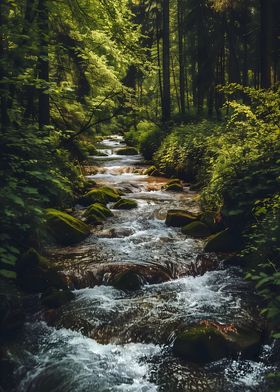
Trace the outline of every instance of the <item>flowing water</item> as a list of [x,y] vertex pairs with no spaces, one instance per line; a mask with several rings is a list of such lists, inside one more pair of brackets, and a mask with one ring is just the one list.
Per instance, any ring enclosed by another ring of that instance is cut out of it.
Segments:
[[[78,246],[52,249],[53,259],[66,274],[82,277],[104,265],[120,265],[158,266],[172,275],[172,280],[158,284],[145,285],[142,289],[131,292],[118,290],[106,284],[106,273],[102,285],[87,284],[88,280],[82,285],[76,285],[74,300],[60,309],[55,316],[55,321],[46,323],[46,318],[42,311],[31,315],[17,341],[8,347],[9,354],[18,364],[14,377],[18,384],[12,391],[27,392],[107,392],[112,391],[135,392],[151,392],[155,391],[170,392],[193,391],[218,392],[271,391],[266,375],[274,369],[274,351],[272,346],[264,346],[258,361],[236,359],[225,359],[203,366],[187,363],[173,356],[172,347],[175,335],[182,327],[201,320],[213,320],[218,322],[250,325],[256,317],[256,300],[237,269],[223,269],[211,254],[215,269],[198,276],[186,276],[186,271],[203,256],[203,241],[186,238],[179,229],[167,227],[164,222],[167,210],[173,208],[183,208],[194,212],[198,211],[197,195],[186,187],[182,193],[173,193],[160,190],[167,180],[143,175],[143,165],[141,156],[118,156],[116,150],[123,146],[121,137],[113,137],[100,143],[100,149],[108,156],[92,157],[92,163],[87,169],[97,184],[118,187],[125,193],[125,197],[137,200],[139,208],[128,211],[116,210],[113,217],[100,226],[95,227],[90,237]],[[79,217],[80,209],[78,205],[75,212]]]

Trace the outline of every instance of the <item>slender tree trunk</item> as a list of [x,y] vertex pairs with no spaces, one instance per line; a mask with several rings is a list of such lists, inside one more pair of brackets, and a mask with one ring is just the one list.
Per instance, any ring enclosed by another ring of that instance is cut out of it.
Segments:
[[[5,0],[0,2],[0,61],[0,81],[3,82],[6,75],[6,71],[4,67],[4,61],[6,54],[6,49],[7,47],[4,34],[2,28],[6,22],[6,17],[7,5]],[[7,83],[1,83],[0,88],[0,92],[1,100],[0,98],[1,106],[1,127],[4,132],[9,124],[8,105],[8,92],[9,94]]]
[[156,19],[156,35],[157,53],[158,72],[159,87],[160,95],[160,99],[161,107],[163,107],[163,90],[162,83],[161,64],[161,60],[160,41],[160,21],[159,14],[158,12]]
[[[49,82],[49,70],[48,47],[48,36],[49,30],[48,9],[48,5],[47,0],[39,0],[38,5],[38,17],[39,37],[40,51],[38,61],[38,78],[47,83]],[[46,88],[42,87],[39,92],[39,127],[42,128],[50,123],[50,98]]]
[[173,56],[171,56],[171,62],[172,70],[173,82],[175,90],[177,103],[179,113],[180,111],[181,113],[180,100],[179,93],[177,85],[176,76],[175,72],[174,61]]
[[170,7],[169,0],[163,0],[163,10],[163,96],[162,115],[162,119],[163,123],[167,123],[170,119],[171,113],[171,109],[170,86]]
[[185,78],[185,66],[184,55],[183,34],[183,13],[182,0],[177,0],[177,8],[178,30],[178,38],[179,70],[179,83],[180,101],[181,113],[185,115],[185,105],[186,107],[185,98],[185,89],[186,85]]
[[271,88],[271,76],[272,54],[273,27],[272,24],[273,24],[272,5],[272,0],[260,0],[260,16],[261,20],[260,43],[260,51],[261,85],[262,88]]

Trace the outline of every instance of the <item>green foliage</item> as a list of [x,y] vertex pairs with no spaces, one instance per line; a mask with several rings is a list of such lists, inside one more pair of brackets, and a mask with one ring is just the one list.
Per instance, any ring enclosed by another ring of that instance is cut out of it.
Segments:
[[207,146],[208,142],[207,137],[214,132],[215,127],[215,123],[207,121],[203,121],[200,123],[195,123],[181,126],[175,129],[164,139],[156,153],[154,155],[154,160],[157,167],[163,172],[168,174],[186,178],[187,180],[202,179],[201,173],[205,176],[207,161]]

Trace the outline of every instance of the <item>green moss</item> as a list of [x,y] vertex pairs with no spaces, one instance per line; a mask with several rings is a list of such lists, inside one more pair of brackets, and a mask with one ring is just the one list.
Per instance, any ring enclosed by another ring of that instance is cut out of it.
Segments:
[[42,294],[41,301],[44,306],[51,308],[57,308],[71,301],[75,297],[73,293],[69,290],[64,290],[64,291],[51,288],[46,291],[46,292]]
[[239,234],[237,234],[228,229],[225,230],[220,232],[216,234],[215,234],[209,238],[204,248],[205,252],[226,252],[237,251],[241,249],[242,244],[242,240]]
[[199,217],[195,215],[190,212],[183,210],[169,210],[167,214],[166,220],[165,222],[167,226],[180,227],[182,227],[197,220]]
[[212,326],[199,326],[201,325],[190,328],[190,329],[179,334],[175,340],[173,348],[174,354],[187,360],[193,362],[200,363],[204,363],[218,360],[225,357],[229,354],[229,350],[227,344],[225,344],[224,339]]
[[113,188],[107,187],[100,187],[102,188],[97,188],[90,191],[83,197],[81,198],[80,203],[83,205],[87,206],[94,203],[100,203],[105,205],[109,202],[115,202],[119,200],[120,200],[120,192],[117,190]]
[[215,323],[201,324],[190,328],[177,336],[174,343],[173,350],[176,355],[190,361],[198,363],[204,363],[218,360],[229,356],[242,354],[245,358],[255,358],[259,350],[261,342],[261,333],[256,327],[253,331],[251,328],[236,328],[231,325],[227,326]]
[[138,155],[138,150],[134,147],[123,147],[125,148],[121,148],[117,150],[116,149],[116,154],[119,155]]
[[165,187],[165,189],[166,191],[181,192],[183,191],[183,187],[180,183],[174,182],[172,183],[168,183]]
[[95,224],[101,223],[108,217],[112,217],[113,213],[107,207],[100,203],[94,203],[88,207],[84,214],[86,218],[88,223]]
[[50,235],[58,244],[65,245],[71,245],[79,242],[85,239],[90,233],[90,227],[79,219],[75,218],[68,214],[54,209],[46,209],[46,221],[47,229]]
[[209,227],[204,223],[200,221],[195,221],[191,223],[190,223],[183,227],[182,232],[188,236],[195,238],[201,238],[209,236],[211,233]]
[[158,176],[159,174],[159,173],[158,169],[154,166],[150,166],[150,167],[146,169],[143,173],[144,175],[153,176]]
[[131,199],[122,199],[113,205],[114,210],[115,209],[122,209],[127,210],[137,208],[138,205],[136,201]]

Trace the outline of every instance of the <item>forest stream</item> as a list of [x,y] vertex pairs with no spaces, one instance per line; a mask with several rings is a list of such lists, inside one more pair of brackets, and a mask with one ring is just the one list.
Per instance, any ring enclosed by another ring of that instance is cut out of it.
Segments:
[[[72,283],[75,299],[56,310],[46,312],[33,300],[26,304],[28,311],[28,318],[22,331],[15,341],[6,344],[9,354],[18,364],[15,376],[17,381],[16,392],[107,392],[112,391],[135,392],[175,392],[188,391],[223,392],[270,391],[266,375],[275,370],[276,350],[273,345],[263,345],[257,360],[238,358],[228,358],[202,365],[190,363],[175,356],[172,350],[175,336],[182,328],[202,320],[238,325],[248,324],[253,328],[258,319],[256,301],[251,287],[243,278],[243,273],[236,267],[223,268],[222,258],[216,255],[203,253],[204,241],[185,237],[180,229],[166,226],[165,221],[166,214],[169,209],[179,208],[194,212],[199,212],[198,195],[186,185],[183,192],[168,192],[161,189],[169,179],[144,175],[145,163],[140,155],[126,156],[117,155],[116,150],[125,146],[121,137],[111,136],[99,143],[98,148],[103,156],[92,156],[90,165],[86,168],[89,178],[104,186],[116,187],[122,191],[125,197],[138,201],[138,208],[130,210],[112,210],[115,215],[101,225],[95,226],[88,238],[76,246],[50,248],[51,258]],[[110,267],[123,269],[133,266],[139,270],[150,268],[171,277],[162,282],[144,285],[140,288],[132,291],[119,290],[109,285]],[[96,271],[103,275],[101,284],[95,284]],[[81,206],[77,205],[73,214],[79,217],[81,213]]]

